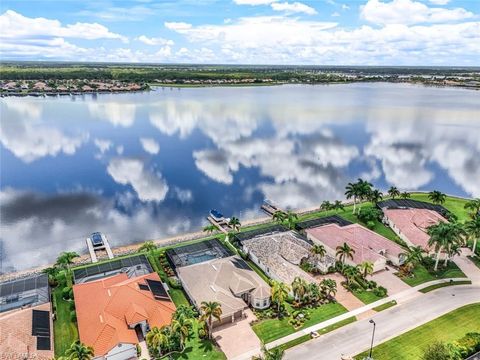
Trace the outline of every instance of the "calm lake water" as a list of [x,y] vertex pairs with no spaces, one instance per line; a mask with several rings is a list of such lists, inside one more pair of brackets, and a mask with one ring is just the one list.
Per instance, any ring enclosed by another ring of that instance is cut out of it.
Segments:
[[1,229],[2,271],[21,269],[50,262],[63,250],[85,251],[85,237],[93,231],[104,231],[113,246],[197,230],[205,223],[205,216],[213,207],[228,215],[245,219],[257,216],[263,199],[268,198],[284,207],[303,208],[314,206],[325,200],[342,199],[346,183],[359,177],[371,180],[378,188],[387,189],[391,184],[406,190],[425,190],[438,189],[447,193],[465,196],[480,196],[480,92],[393,84],[350,84],[327,86],[301,86],[158,89],[148,93],[42,98],[0,98],[1,120]]

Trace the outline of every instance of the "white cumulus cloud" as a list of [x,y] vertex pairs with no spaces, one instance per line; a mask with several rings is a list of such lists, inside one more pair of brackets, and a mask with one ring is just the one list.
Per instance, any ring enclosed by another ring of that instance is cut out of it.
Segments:
[[135,39],[147,45],[152,45],[150,46],[159,45],[167,45],[171,46],[175,43],[171,40],[160,37],[148,37],[144,35],[139,36]]
[[275,2],[271,4],[272,9],[276,11],[283,11],[287,13],[304,13],[308,15],[313,15],[317,14],[317,12],[314,8],[303,3],[297,2],[291,2],[293,3],[285,2]]
[[158,143],[158,142],[151,138],[140,138],[140,141],[143,148],[146,152],[151,154],[153,155],[158,154],[160,150],[160,146]]

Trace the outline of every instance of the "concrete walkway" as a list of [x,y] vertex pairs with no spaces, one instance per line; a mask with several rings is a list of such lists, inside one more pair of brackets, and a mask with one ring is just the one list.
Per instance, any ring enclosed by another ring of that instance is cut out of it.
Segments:
[[151,359],[146,342],[147,341],[143,341],[139,343],[139,345],[141,349],[141,354],[140,359],[143,360],[149,360]]

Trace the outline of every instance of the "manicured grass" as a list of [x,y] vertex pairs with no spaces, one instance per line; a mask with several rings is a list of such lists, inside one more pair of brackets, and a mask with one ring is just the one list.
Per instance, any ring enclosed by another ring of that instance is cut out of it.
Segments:
[[[318,331],[317,332],[321,335],[327,334],[327,333],[337,329],[343,326],[347,325],[356,321],[356,317],[351,317],[344,320],[338,322],[322,329]],[[307,334],[295,339],[277,347],[285,351],[286,350],[293,347],[305,342],[311,339],[311,335]]]
[[415,267],[412,273],[413,277],[400,277],[404,282],[413,287],[426,282],[446,278],[462,278],[466,276],[458,267],[453,261],[449,261],[447,268],[443,267],[443,262],[440,263],[437,272],[429,271],[424,265],[420,264]]
[[169,294],[172,300],[176,307],[183,305],[190,306],[189,300],[187,298],[185,293],[182,289],[178,289],[170,288],[169,290]]
[[[444,204],[441,205],[457,216],[459,221],[463,222],[469,219],[468,210],[464,209],[464,205],[468,202],[468,200],[447,196]],[[428,198],[428,194],[420,193],[411,193],[411,199],[416,200],[427,202],[431,202]]]
[[468,256],[468,257],[476,266],[480,268],[480,257],[477,255],[473,256]]
[[[309,318],[299,329],[295,329],[289,322],[290,317],[285,317],[281,319],[270,319],[262,320],[251,327],[263,343],[268,343],[302,329],[309,327],[347,312],[347,310],[340,303],[330,303],[311,309],[304,310],[309,314]],[[287,304],[287,308],[290,314],[293,310],[292,307]]]
[[467,280],[463,281],[455,281],[439,284],[429,286],[420,290],[419,291],[423,293],[427,293],[434,290],[445,287],[457,285],[471,284],[471,282],[470,280]]
[[203,340],[198,337],[198,322],[195,320],[192,333],[190,337],[187,341],[185,346],[185,350],[180,354],[173,354],[172,357],[174,359],[186,359],[225,360],[226,358],[225,354],[209,340]]
[[65,352],[71,345],[74,341],[78,340],[78,330],[75,322],[72,322],[70,317],[71,307],[71,302],[62,299],[62,291],[61,287],[56,287],[53,291],[54,302],[56,307],[56,318],[54,322],[54,340],[55,356],[63,356]]
[[373,291],[367,291],[362,289],[358,289],[351,292],[360,300],[365,304],[369,304],[381,299],[385,297],[380,297],[376,295]]
[[387,309],[396,305],[397,305],[397,302],[394,300],[391,301],[373,308],[373,310],[379,312]]
[[[416,360],[421,359],[425,348],[430,344],[436,341],[448,342],[457,340],[469,332],[480,332],[480,303],[476,304],[468,305],[451,312],[384,343],[377,346],[373,349],[373,356],[375,360]],[[355,359],[362,359],[367,355],[367,351],[356,356]]]

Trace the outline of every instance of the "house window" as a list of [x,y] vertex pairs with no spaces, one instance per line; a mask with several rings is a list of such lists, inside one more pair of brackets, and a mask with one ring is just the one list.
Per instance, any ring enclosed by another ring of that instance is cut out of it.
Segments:
[[268,304],[268,299],[264,299],[263,303],[263,307],[266,307]]

